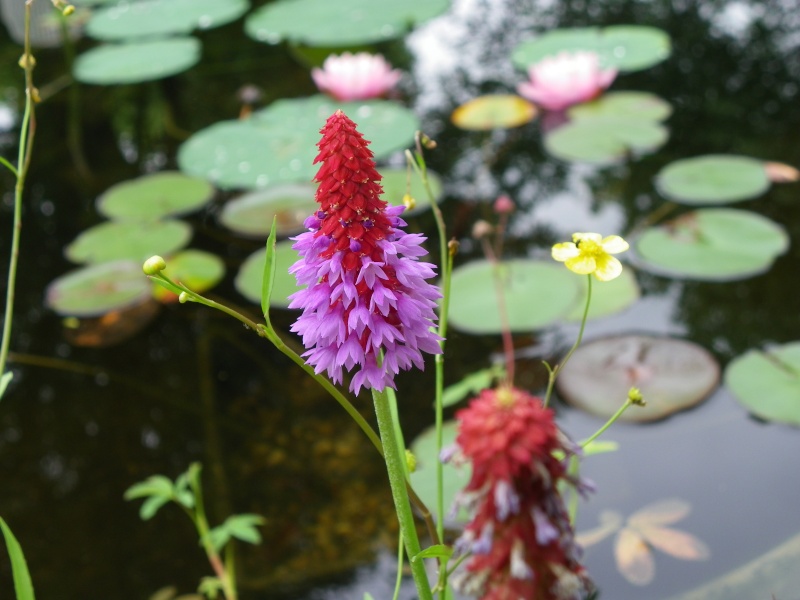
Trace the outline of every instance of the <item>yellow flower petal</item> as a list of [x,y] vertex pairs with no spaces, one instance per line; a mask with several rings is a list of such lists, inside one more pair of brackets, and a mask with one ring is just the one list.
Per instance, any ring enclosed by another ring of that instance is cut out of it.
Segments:
[[565,262],[565,266],[573,272],[583,275],[595,272],[597,265],[595,257],[584,255],[579,255],[579,256],[569,259]]
[[611,235],[613,236],[608,236],[601,241],[600,245],[605,252],[612,254],[620,253],[629,249],[629,245],[621,236]]
[[594,270],[594,274],[597,279],[601,281],[609,281],[619,276],[622,271],[622,265],[619,260],[605,253],[604,255],[596,257],[596,270]]
[[574,233],[572,237],[574,242],[577,243],[580,241],[593,241],[600,244],[602,240],[602,236],[597,233]]
[[580,255],[580,251],[574,243],[570,242],[556,243],[552,248],[552,257],[556,260],[562,262]]

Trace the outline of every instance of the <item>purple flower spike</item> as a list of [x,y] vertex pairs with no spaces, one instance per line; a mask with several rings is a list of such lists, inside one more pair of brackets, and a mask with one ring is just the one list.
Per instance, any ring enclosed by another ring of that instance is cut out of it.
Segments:
[[[383,191],[368,144],[348,117],[338,110],[323,127],[316,163],[323,163],[314,179],[320,184],[315,197],[321,208],[305,222],[310,231],[293,238],[301,259],[290,268],[298,284],[309,286],[290,297],[290,307],[304,310],[291,329],[301,335],[306,351],[303,355],[317,373],[325,372],[336,383],[342,382],[343,370],[355,370],[349,389],[357,394],[363,388],[380,390],[394,386],[394,375],[413,366],[423,367],[422,352],[440,354],[439,336],[434,333],[436,300],[442,295],[428,280],[435,275],[434,266],[417,260],[427,253],[421,246],[425,236],[404,233],[405,222],[399,217],[404,207],[389,207],[380,197]],[[381,365],[378,357],[381,352],[385,355]]]

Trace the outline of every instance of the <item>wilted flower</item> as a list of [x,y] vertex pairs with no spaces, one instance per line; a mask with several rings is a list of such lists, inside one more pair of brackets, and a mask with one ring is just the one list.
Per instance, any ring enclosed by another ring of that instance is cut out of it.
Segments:
[[[323,127],[316,162],[323,163],[314,179],[320,183],[315,196],[321,208],[304,222],[310,231],[297,236],[293,247],[302,257],[291,268],[299,285],[308,287],[291,295],[290,308],[302,308],[303,312],[291,329],[302,335],[307,361],[319,373],[325,371],[336,384],[342,381],[343,369],[357,369],[350,386],[356,394],[362,387],[380,390],[387,386],[394,387],[394,375],[414,365],[423,369],[421,351],[440,354],[439,337],[431,330],[436,319],[434,309],[440,291],[426,280],[434,276],[434,266],[417,260],[427,252],[420,246],[426,238],[419,234],[406,234],[402,229],[406,224],[399,216],[405,207],[389,207],[380,197],[383,191],[368,144],[344,112],[336,111]],[[384,354],[382,364],[378,364],[381,350]]]
[[382,55],[374,55],[364,52],[353,54],[346,52],[338,56],[334,55],[327,56],[322,68],[314,68],[311,74],[314,81],[319,89],[342,101],[362,100],[380,97],[393,88],[400,79],[402,75],[401,71],[392,68]]
[[463,592],[487,600],[571,600],[579,598],[592,586],[579,560],[579,549],[574,542],[574,532],[558,488],[562,483],[577,483],[568,476],[565,461],[578,450],[554,424],[552,411],[543,407],[540,400],[523,391],[508,386],[493,390],[485,390],[464,409],[455,414],[459,424],[456,455],[472,464],[472,477],[457,501],[473,513],[472,519],[455,545],[457,552],[470,551],[472,555],[463,571],[454,577],[454,585]]
[[521,96],[548,110],[562,110],[572,105],[594,99],[613,82],[618,71],[611,69],[602,69],[599,62],[599,57],[595,52],[585,51],[569,52],[565,51],[553,56],[546,57],[528,68],[529,81],[518,85],[517,90]]
[[566,242],[555,244],[552,248],[552,256],[556,261],[565,262],[565,267],[578,274],[592,274],[601,281],[609,281],[619,276],[622,271],[622,266],[619,260],[610,256],[627,250],[629,246],[627,242],[619,236],[614,235],[603,238],[598,233],[573,233],[573,242]]

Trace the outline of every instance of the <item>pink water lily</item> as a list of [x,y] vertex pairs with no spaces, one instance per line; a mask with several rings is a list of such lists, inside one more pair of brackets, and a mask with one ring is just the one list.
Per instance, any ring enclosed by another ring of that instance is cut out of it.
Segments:
[[362,100],[380,97],[392,89],[399,82],[403,72],[392,68],[391,64],[386,61],[382,55],[373,55],[365,52],[354,54],[346,52],[340,55],[331,55],[327,57],[323,64],[322,68],[313,68],[311,75],[318,88],[322,91],[341,101]]
[[517,88],[519,94],[543,108],[556,111],[565,109],[569,106],[594,99],[611,85],[617,74],[617,70],[601,68],[599,57],[595,52],[586,51],[564,52],[546,58],[528,68],[529,81],[519,84]]

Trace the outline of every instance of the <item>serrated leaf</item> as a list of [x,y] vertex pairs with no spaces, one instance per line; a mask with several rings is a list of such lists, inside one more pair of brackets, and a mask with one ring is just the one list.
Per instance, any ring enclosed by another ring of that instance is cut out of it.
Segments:
[[453,553],[453,548],[443,544],[440,544],[431,546],[423,550],[411,558],[412,563],[420,559],[431,558],[442,558],[449,559]]
[[170,497],[158,496],[150,496],[142,505],[140,508],[139,515],[142,520],[146,521],[152,518],[157,513],[159,509],[170,501]]
[[132,500],[138,498],[152,496],[161,496],[166,497],[168,501],[173,496],[173,483],[167,477],[160,475],[154,475],[142,482],[136,483],[126,490],[123,497],[127,500]]
[[34,589],[22,549],[18,541],[4,520],[0,517],[0,527],[6,542],[6,547],[11,563],[16,600],[35,600]]
[[268,326],[270,324],[269,315],[269,307],[273,288],[276,269],[275,251],[277,224],[277,215],[273,220],[269,236],[266,243],[266,256],[263,274],[262,285],[261,302],[262,312]]

